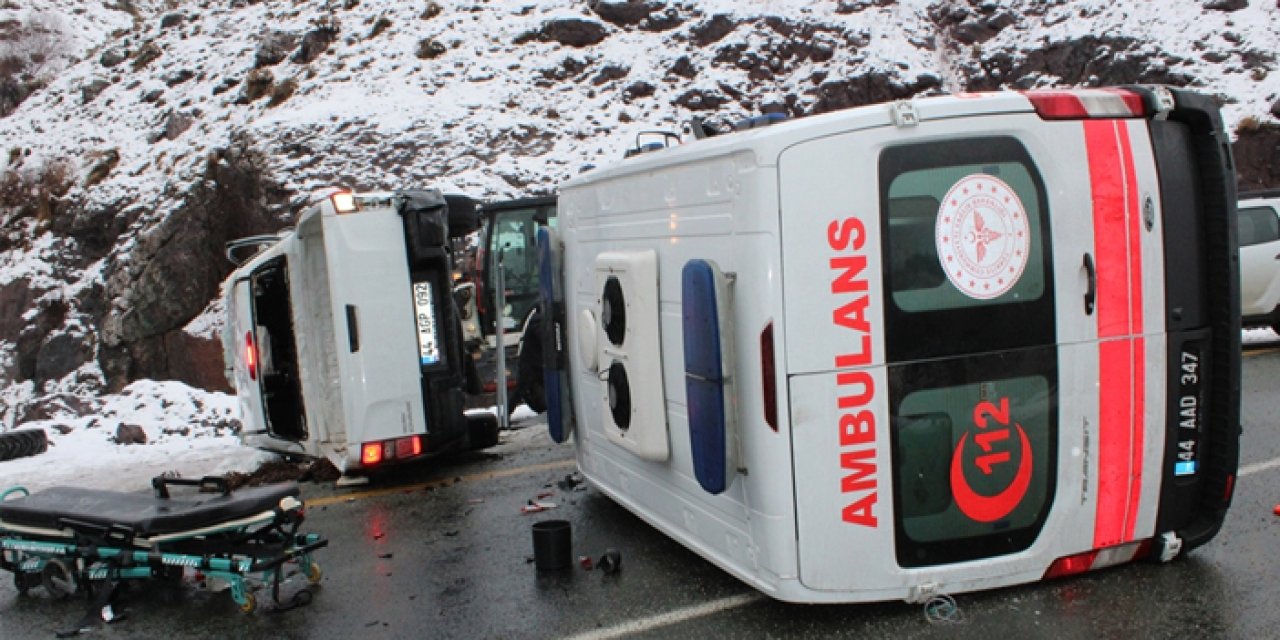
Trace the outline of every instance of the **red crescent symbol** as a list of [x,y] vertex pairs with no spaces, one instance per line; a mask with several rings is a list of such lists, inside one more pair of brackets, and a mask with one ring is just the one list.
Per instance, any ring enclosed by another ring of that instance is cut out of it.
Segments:
[[966,480],[962,467],[962,453],[968,434],[963,434],[954,451],[950,472],[950,477],[953,496],[957,506],[968,518],[980,522],[993,522],[1008,515],[1019,503],[1025,495],[1030,485],[1032,466],[1032,453],[1029,441],[1020,424],[1015,423],[1021,442],[1021,455],[1018,469],[1013,480],[1006,489],[993,496],[984,496],[975,492]]

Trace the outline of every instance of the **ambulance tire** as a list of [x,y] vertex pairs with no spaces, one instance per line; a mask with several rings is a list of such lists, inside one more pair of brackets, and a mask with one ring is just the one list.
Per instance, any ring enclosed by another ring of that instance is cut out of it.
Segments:
[[32,456],[46,451],[48,446],[47,433],[42,429],[21,429],[13,431],[0,432],[0,461]]
[[488,448],[497,444],[499,440],[499,423],[496,415],[488,413],[466,414],[468,434],[468,445],[471,450],[478,450]]

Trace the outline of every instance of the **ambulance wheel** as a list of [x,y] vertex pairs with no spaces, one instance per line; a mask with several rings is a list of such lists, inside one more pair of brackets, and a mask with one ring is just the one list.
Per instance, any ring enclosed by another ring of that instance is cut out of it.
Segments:
[[41,583],[47,593],[55,599],[65,599],[74,593],[76,589],[75,579],[70,569],[62,560],[52,559],[46,563],[41,572]]
[[318,563],[312,562],[307,572],[307,579],[312,584],[317,584],[321,581],[323,574],[321,567]]
[[245,593],[244,597],[244,601],[238,604],[239,607],[242,612],[248,614],[253,613],[256,609],[257,605],[255,596],[251,593]]
[[468,442],[471,449],[476,450],[487,448],[496,445],[499,439],[499,424],[496,416],[488,413],[466,414],[468,434]]

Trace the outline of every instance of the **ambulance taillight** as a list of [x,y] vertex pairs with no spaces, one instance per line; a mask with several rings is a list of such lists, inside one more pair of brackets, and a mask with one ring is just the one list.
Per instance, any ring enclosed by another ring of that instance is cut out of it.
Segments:
[[1143,540],[1130,543],[1058,558],[1051,565],[1044,575],[1044,579],[1063,577],[1123,564],[1144,558],[1151,553],[1151,540]]
[[1128,118],[1144,117],[1146,113],[1142,96],[1134,92],[1122,89],[1095,89],[1091,90],[1034,90],[1022,92],[1024,96],[1030,100],[1040,118],[1046,120],[1066,120]]
[[776,377],[773,323],[771,322],[762,330],[760,340],[762,387],[762,392],[764,408],[764,418],[769,427],[776,433],[778,429]]

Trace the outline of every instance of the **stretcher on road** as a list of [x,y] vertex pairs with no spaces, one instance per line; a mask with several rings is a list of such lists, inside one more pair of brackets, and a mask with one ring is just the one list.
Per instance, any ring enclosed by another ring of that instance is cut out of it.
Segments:
[[[232,491],[225,478],[180,479],[157,477],[152,482],[155,496],[70,487],[56,487],[33,493],[19,486],[0,493],[0,567],[13,573],[16,589],[23,594],[38,586],[57,599],[80,593],[88,597],[91,612],[103,606],[119,581],[145,579],[181,581],[188,568],[229,586],[231,596],[242,611],[251,612],[257,607],[254,589],[270,585],[276,605],[286,564],[296,563],[298,571],[313,584],[319,582],[322,571],[311,555],[328,543],[318,534],[298,533],[305,516],[296,483],[290,482]],[[191,496],[170,496],[169,485],[197,487]]]

